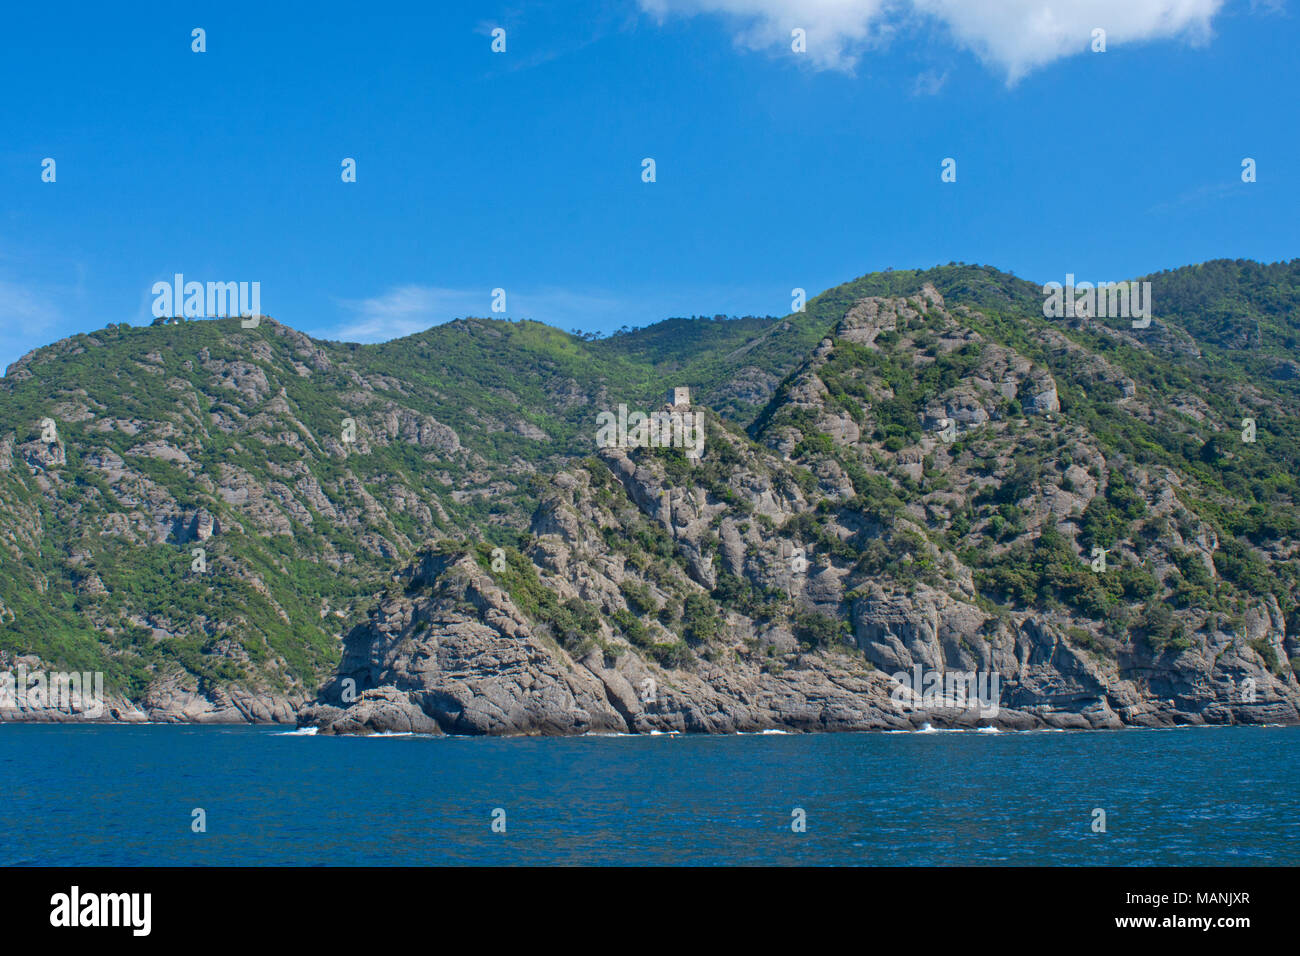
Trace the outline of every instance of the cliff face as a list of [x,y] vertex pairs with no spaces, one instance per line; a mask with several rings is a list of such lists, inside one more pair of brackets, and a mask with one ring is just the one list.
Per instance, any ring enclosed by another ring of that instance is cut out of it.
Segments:
[[[1077,613],[981,608],[969,572],[949,550],[935,548],[929,564],[946,572],[904,584],[862,568],[861,552],[917,527],[904,516],[864,521],[848,487],[838,508],[825,505],[840,483],[804,494],[791,462],[720,427],[711,432],[708,454],[726,467],[692,466],[644,451],[606,450],[581,467],[558,474],[533,517],[524,548],[493,556],[486,544],[427,553],[407,571],[404,590],[379,603],[368,622],[349,633],[338,674],[299,722],[336,733],[407,731],[462,733],[704,732],[903,729],[925,726],[1105,728],[1201,723],[1294,722],[1300,695],[1294,675],[1270,672],[1266,649],[1283,654],[1285,625],[1270,600],[1248,615],[1244,634],[1207,630],[1202,641],[1180,652],[1156,651],[1136,635],[1106,654],[1099,623]],[[995,692],[953,700],[900,699],[898,674],[998,676]],[[511,593],[534,610],[523,614]],[[827,518],[811,534],[812,516]]]
[[[1298,720],[1300,385],[1265,341],[1246,348],[1220,316],[1205,324],[1171,284],[1176,320],[1157,314],[1148,330],[1101,319],[1044,320],[1017,279],[962,267],[914,277],[883,273],[830,292],[789,320],[686,323],[589,344],[531,323],[461,321],[386,347],[320,343],[267,319],[256,331],[219,321],[81,335],[27,357],[9,370],[0,391],[0,668],[103,671],[110,703],[100,720],[299,722],[328,732],[531,733],[897,729],[923,726],[1096,727]],[[596,414],[623,404],[653,412],[669,386],[687,383],[707,424],[703,456],[694,462],[678,448],[595,448]],[[0,720],[81,719],[38,698],[0,707]]]

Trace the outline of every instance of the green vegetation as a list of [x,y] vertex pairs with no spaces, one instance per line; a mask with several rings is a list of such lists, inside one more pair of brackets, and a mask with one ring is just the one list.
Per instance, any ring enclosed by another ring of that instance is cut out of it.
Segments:
[[[595,647],[604,625],[655,660],[677,666],[727,649],[727,613],[790,627],[808,649],[845,643],[845,622],[803,607],[760,560],[736,574],[715,560],[715,585],[706,594],[681,542],[594,456],[595,414],[607,407],[658,408],[667,387],[686,384],[709,413],[705,459],[692,464],[679,449],[640,449],[629,457],[700,508],[704,557],[722,554],[727,520],[771,546],[793,542],[842,575],[845,593],[873,582],[901,592],[923,585],[967,594],[971,580],[990,615],[1031,607],[1071,617],[1070,641],[1098,655],[1131,638],[1160,653],[1190,648],[1201,625],[1277,598],[1292,628],[1300,613],[1300,261],[1270,265],[1223,260],[1151,275],[1156,322],[1139,333],[1122,320],[1046,321],[1039,286],[987,267],[962,264],[869,274],[811,299],[804,312],[783,317],[676,319],[602,338],[565,333],[538,323],[466,318],[382,346],[315,342],[271,322],[247,331],[234,319],[106,329],[64,340],[26,357],[0,383],[0,652],[36,655],[53,667],[104,670],[109,687],[137,697],[159,674],[182,669],[204,686],[250,682],[276,689],[312,688],[337,660],[340,638],[429,540],[450,539],[490,564],[491,547],[505,548],[508,570],[494,574],[524,614],[573,654]],[[591,500],[606,517],[591,536],[626,565],[618,608],[559,598],[538,575],[525,531],[558,472],[582,467],[591,477]],[[929,282],[947,299],[957,338],[930,313],[913,316],[869,346],[836,338],[820,365],[808,357],[864,295],[915,295]],[[925,412],[990,374],[989,416],[940,443]],[[1004,389],[1005,348],[1056,382],[1061,413],[1028,416],[1029,401]],[[47,461],[41,421],[56,420],[63,463]],[[200,510],[217,522],[213,537],[194,542],[187,531]],[[1112,553],[1104,574],[1087,566],[1093,547]],[[1269,644],[1254,648],[1275,670],[1288,667]],[[1045,521],[1052,495],[1079,503]],[[193,547],[206,549],[207,572],[192,571]],[[356,424],[357,442],[342,439],[346,419]]]

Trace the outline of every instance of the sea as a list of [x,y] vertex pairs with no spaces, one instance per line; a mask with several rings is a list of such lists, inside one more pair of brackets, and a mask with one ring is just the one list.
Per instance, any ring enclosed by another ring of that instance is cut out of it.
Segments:
[[1109,731],[957,732],[607,736],[570,738],[332,737],[271,727],[3,724],[0,732],[0,865],[174,866],[599,865],[967,866],[972,865],[1264,866],[1300,863],[1300,727],[1248,726]]

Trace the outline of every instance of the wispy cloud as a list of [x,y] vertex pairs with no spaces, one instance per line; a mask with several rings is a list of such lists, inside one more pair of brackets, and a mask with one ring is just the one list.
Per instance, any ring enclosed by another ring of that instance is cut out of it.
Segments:
[[1008,83],[1014,83],[1030,72],[1059,59],[1090,50],[1093,29],[1105,29],[1107,46],[1180,37],[1194,43],[1206,42],[1211,34],[1211,20],[1224,6],[1224,0],[638,0],[642,9],[660,18],[706,14],[722,15],[734,25],[736,43],[752,49],[790,48],[791,32],[796,27],[806,30],[808,58],[814,67],[852,72],[865,51],[886,45],[895,31],[922,21],[943,29],[955,44],[974,53],[986,65],[1004,74]]
[[1147,210],[1148,214],[1168,214],[1184,208],[1208,204],[1228,198],[1235,194],[1240,195],[1240,191],[1244,188],[1240,183],[1214,183],[1205,184],[1183,192],[1175,197],[1153,205]]
[[0,371],[31,350],[48,343],[50,330],[60,321],[60,312],[52,296],[35,287],[0,279]]
[[453,319],[472,316],[537,320],[561,328],[589,328],[604,325],[620,314],[625,304],[618,298],[601,292],[580,292],[550,287],[537,289],[505,289],[505,312],[493,313],[493,290],[489,288],[453,288],[408,284],[394,287],[376,296],[359,300],[343,300],[339,303],[346,317],[334,326],[312,330],[315,335],[340,341],[379,342],[407,336]]
[[51,321],[53,310],[51,303],[44,297],[31,288],[12,282],[0,280],[0,329],[7,331],[32,322],[45,323]]
[[945,86],[948,76],[948,71],[939,72],[932,70],[920,73],[915,79],[912,92],[912,96],[930,96],[935,95]]
[[[479,21],[475,30],[485,38],[491,38],[494,29],[506,29],[506,56],[500,59],[499,68],[511,71],[528,70],[576,53],[614,34],[635,28],[637,17],[635,8],[611,4],[590,9],[580,17],[575,17],[571,5],[564,3],[542,3],[537,0],[528,0],[500,11],[495,19]],[[485,48],[491,39],[484,39]]]

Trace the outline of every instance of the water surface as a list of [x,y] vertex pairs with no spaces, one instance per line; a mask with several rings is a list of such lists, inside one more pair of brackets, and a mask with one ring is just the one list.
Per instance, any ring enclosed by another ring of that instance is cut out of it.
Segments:
[[[0,864],[102,865],[671,864],[948,865],[1271,865],[1300,863],[1300,728],[1241,727],[1109,732],[942,733],[534,738],[321,737],[253,727],[16,725],[0,725]],[[207,833],[191,832],[194,808],[206,811]],[[1092,832],[1093,809],[1105,809],[1107,833]],[[795,807],[806,812],[807,832],[791,832]],[[492,832],[492,814],[505,810],[506,833]]]

